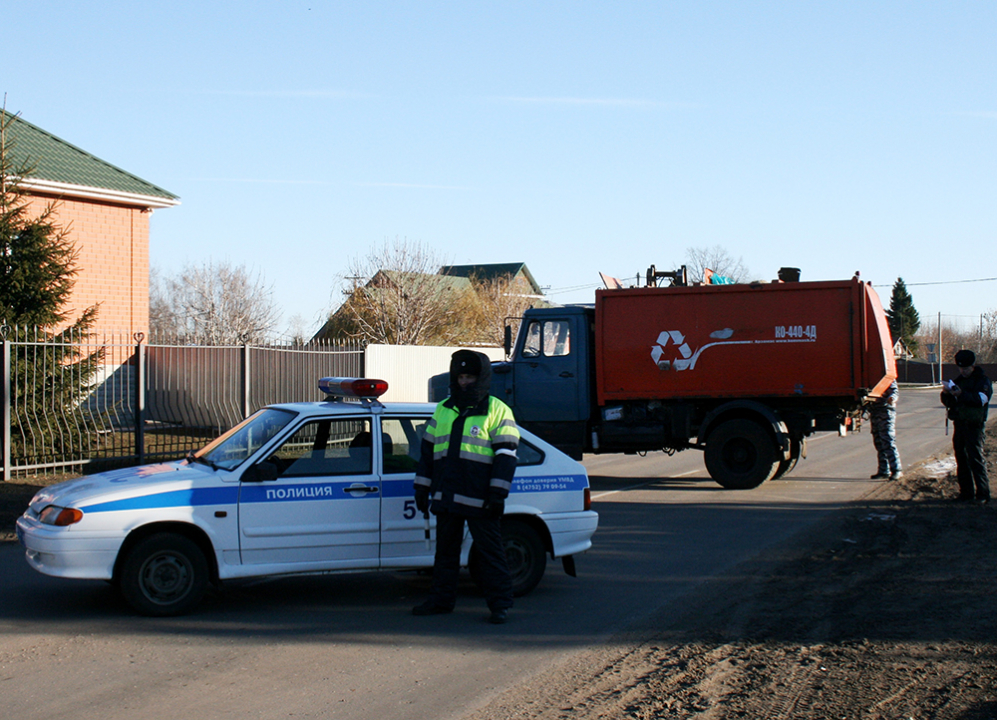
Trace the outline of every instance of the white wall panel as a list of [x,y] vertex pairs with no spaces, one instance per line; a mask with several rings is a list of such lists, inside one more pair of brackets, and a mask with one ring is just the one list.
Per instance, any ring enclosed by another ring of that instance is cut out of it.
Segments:
[[[386,402],[428,402],[428,382],[433,375],[448,372],[451,355],[461,347],[377,345],[367,345],[365,359],[365,377],[386,380],[389,385],[388,392],[380,398]],[[484,353],[494,362],[504,360],[503,348],[485,348],[475,347],[470,349]]]

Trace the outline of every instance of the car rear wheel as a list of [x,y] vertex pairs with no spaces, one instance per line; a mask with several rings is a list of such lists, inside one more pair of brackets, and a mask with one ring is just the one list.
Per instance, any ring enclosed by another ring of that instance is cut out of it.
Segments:
[[[547,556],[544,544],[538,532],[528,524],[515,520],[503,520],[502,534],[513,585],[513,596],[519,597],[527,594],[535,588],[542,578],[545,571]],[[480,585],[480,559],[472,545],[469,561],[469,570],[474,581]]]
[[208,564],[202,551],[195,542],[184,536],[167,533],[160,533],[141,540],[129,551],[122,565],[119,583],[120,589],[127,602],[141,614],[149,616],[173,616],[188,612],[198,604],[205,594],[208,583]]

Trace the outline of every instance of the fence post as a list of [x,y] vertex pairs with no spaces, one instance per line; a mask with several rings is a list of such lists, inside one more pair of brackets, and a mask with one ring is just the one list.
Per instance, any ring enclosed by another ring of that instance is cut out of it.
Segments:
[[142,344],[144,333],[138,332],[132,335],[136,342],[135,351],[136,366],[135,377],[135,407],[134,411],[135,421],[135,442],[138,465],[145,464],[144,422],[145,406],[145,350]]
[[250,373],[250,345],[244,344],[242,350],[242,378],[243,382],[242,415],[243,419],[247,417],[251,414],[250,399],[251,384]]
[[0,481],[5,481],[11,477],[11,440],[12,436],[11,425],[11,399],[10,395],[11,383],[11,344],[8,338],[9,326],[3,324],[0,328],[0,336],[2,336],[2,379],[0,383],[2,390],[2,440],[2,467],[0,471]]

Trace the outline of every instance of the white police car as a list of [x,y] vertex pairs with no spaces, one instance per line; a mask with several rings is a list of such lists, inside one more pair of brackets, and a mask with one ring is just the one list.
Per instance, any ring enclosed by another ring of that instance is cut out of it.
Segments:
[[[191,610],[201,599],[209,584],[244,577],[432,567],[436,519],[426,520],[414,507],[413,478],[424,428],[435,407],[431,404],[382,404],[375,399],[388,389],[384,381],[348,378],[323,378],[320,383],[328,401],[272,405],[257,412],[185,460],[101,473],[50,486],[37,493],[16,526],[30,566],[52,577],[109,579],[118,585],[127,601],[143,615],[177,615]],[[503,530],[517,596],[532,591],[544,573],[547,555],[562,559],[566,572],[574,574],[573,556],[588,549],[599,520],[591,506],[587,474],[583,466],[525,430],[519,448],[517,473],[504,511]],[[475,554],[468,534],[461,557],[474,576]]]

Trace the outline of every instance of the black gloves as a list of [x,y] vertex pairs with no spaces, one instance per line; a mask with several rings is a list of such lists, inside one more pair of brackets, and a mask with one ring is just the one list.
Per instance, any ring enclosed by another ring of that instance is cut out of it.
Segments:
[[417,510],[424,515],[429,512],[430,502],[430,493],[428,489],[420,487],[415,488],[415,501]]
[[484,508],[488,516],[493,519],[498,519],[502,517],[504,513],[504,507],[505,503],[504,500],[497,500],[493,499],[486,502]]

